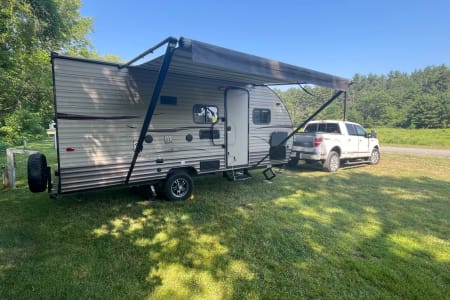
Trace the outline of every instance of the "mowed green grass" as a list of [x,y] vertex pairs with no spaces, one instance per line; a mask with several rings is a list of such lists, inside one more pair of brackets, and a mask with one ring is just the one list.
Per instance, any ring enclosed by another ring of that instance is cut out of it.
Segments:
[[440,149],[450,149],[450,128],[444,129],[412,129],[390,128],[376,128],[381,145],[394,145],[416,147],[420,147]]
[[17,190],[2,191],[0,198],[0,299],[275,299],[322,298],[345,299],[365,298],[414,299],[450,299],[450,159],[383,154],[380,165],[342,169],[333,174],[298,167],[282,171],[270,184],[265,182],[260,170],[252,170],[253,179],[241,182],[227,182],[220,175],[196,178],[195,200],[177,203],[165,201],[147,202],[143,190],[122,188],[63,196],[51,201],[46,194],[32,194],[27,189],[23,170],[26,166],[23,158],[17,161],[19,178]]

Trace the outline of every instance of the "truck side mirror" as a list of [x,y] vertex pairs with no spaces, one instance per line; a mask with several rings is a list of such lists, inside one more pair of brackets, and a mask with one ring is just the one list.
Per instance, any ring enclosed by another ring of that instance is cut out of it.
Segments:
[[377,134],[376,130],[371,130],[370,137],[373,138],[377,138]]

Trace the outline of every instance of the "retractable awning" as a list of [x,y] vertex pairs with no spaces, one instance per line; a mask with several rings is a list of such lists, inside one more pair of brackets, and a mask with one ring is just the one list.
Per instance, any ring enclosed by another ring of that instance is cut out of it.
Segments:
[[[334,96],[320,108],[319,112],[342,93],[347,91],[351,81],[346,79],[320,72],[236,51],[185,38],[177,39],[170,37],[118,68],[131,67],[145,68],[157,72],[158,76],[136,146],[134,154],[125,182],[128,183],[139,155],[143,148],[143,142],[154,112],[165,79],[168,74],[176,74],[194,77],[208,78],[245,85],[295,84],[312,84],[337,90]],[[130,65],[165,44],[168,46],[164,55],[137,66]],[[282,144],[301,128],[297,127],[284,141],[279,143]],[[258,162],[257,166],[268,156]]]
[[[245,85],[250,84],[258,85],[269,84],[311,84],[341,91],[347,91],[351,81],[347,79],[301,67],[296,66],[273,60],[252,55],[201,42],[185,38],[180,38],[178,42],[178,46],[175,50],[172,60],[170,64],[169,72],[176,74],[231,81]],[[159,57],[137,66],[135,66],[159,71],[163,57]]]

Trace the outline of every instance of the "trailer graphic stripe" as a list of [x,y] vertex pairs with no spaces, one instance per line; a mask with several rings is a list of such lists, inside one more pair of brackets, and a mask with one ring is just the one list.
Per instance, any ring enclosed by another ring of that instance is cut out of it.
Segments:
[[272,125],[270,126],[255,126],[254,129],[259,129],[276,128],[285,128],[292,129],[292,126],[290,125]]
[[57,113],[57,118],[59,119],[74,120],[113,120],[128,119],[132,119],[139,118],[139,116],[97,116],[79,115],[75,114]]
[[[209,129],[212,127],[210,126],[187,126],[185,127],[167,128],[154,129],[150,129],[146,132],[161,132],[159,133],[168,132],[175,132],[192,129]],[[216,128],[215,130],[217,130]]]

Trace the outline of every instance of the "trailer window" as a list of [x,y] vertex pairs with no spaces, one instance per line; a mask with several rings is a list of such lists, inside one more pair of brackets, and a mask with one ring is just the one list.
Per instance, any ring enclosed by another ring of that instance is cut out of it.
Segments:
[[256,108],[253,111],[253,123],[259,125],[266,124],[270,124],[271,120],[271,113],[270,109],[266,109]]
[[201,124],[209,124],[216,123],[218,119],[218,107],[216,106],[199,104],[195,104],[193,108],[193,117],[194,123]]

